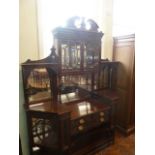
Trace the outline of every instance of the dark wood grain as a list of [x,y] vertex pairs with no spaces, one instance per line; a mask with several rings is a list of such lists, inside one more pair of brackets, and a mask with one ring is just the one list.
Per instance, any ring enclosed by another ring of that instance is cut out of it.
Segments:
[[82,18],[81,27],[77,28],[74,24],[75,20],[79,20],[79,17],[74,17],[68,20],[67,27],[58,27],[53,31],[54,41],[54,45],[49,56],[43,59],[34,61],[29,60],[22,64],[22,68],[25,100],[25,108],[27,116],[30,155],[34,155],[37,151],[34,151],[34,148],[38,147],[39,151],[49,154],[72,155],[85,155],[94,153],[114,143],[114,139],[115,121],[114,121],[116,105],[119,99],[115,91],[116,89],[117,75],[117,67],[119,62],[106,60],[101,60],[101,40],[103,33],[98,31],[98,26],[94,21],[90,19],[86,21],[90,24],[90,29],[86,29],[86,24],[84,18]]
[[116,112],[117,118],[117,125],[121,131],[128,135],[130,133],[134,131],[135,121],[135,88],[134,84],[135,80],[135,51],[134,47],[135,41],[135,35],[133,34],[134,35],[129,35],[125,36],[117,37],[114,38],[114,54],[113,59],[116,61],[120,61],[120,63],[118,67],[117,78],[117,84],[116,82],[117,91],[120,97],[120,102],[118,106],[117,107],[117,114]]

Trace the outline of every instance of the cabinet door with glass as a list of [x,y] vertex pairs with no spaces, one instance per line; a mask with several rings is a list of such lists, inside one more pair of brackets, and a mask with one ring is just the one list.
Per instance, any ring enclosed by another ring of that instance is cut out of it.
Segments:
[[95,41],[85,41],[83,44],[83,65],[84,69],[97,69],[99,67],[100,57],[100,45],[95,43],[93,42]]
[[60,42],[62,43],[61,44],[60,47],[61,45],[60,57],[61,65],[61,69],[64,71],[69,69],[70,70],[80,70],[81,68],[82,57],[81,56],[81,42],[79,41],[75,41],[64,40]]
[[63,71],[72,70],[76,71],[77,70],[81,71],[89,69],[96,69],[96,67],[99,67],[100,57],[100,45],[93,43],[95,42],[89,41],[76,41],[62,40],[60,46],[60,51],[59,55],[60,55],[61,68]]

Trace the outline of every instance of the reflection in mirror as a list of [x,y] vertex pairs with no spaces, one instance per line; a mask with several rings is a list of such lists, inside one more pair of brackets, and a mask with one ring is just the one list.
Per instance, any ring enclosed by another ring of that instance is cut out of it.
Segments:
[[91,112],[91,107],[89,102],[81,102],[83,103],[79,103],[78,106],[79,111],[80,115],[84,115],[87,114]]
[[102,80],[99,73],[96,73],[94,76],[94,90],[96,90],[100,89],[101,84],[101,80]]
[[61,92],[64,93],[69,91],[66,91],[70,89],[70,92],[76,91],[78,88],[82,88],[85,89],[89,91],[91,90],[91,82],[92,84],[91,78],[91,74],[85,74],[81,75],[66,75],[61,77]]
[[27,82],[26,92],[28,96],[29,103],[33,103],[39,101],[50,99],[51,99],[51,97],[50,82],[49,78],[46,68],[36,68],[31,71],[29,76]]
[[89,91],[91,91],[91,74],[86,74],[82,75],[65,75],[61,77],[61,82],[59,83],[61,83],[59,88],[60,90],[60,99],[62,103],[67,102],[78,100],[82,98],[84,98],[88,97]]

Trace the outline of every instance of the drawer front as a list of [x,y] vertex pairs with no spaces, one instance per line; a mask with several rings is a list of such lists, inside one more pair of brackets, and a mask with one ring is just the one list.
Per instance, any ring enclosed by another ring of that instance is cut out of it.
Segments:
[[88,125],[91,120],[90,116],[89,115],[87,116],[81,117],[77,119],[73,120],[72,119],[71,126],[71,130],[73,134],[78,133],[84,131],[86,131],[88,127]]
[[110,115],[109,111],[101,111],[97,113],[96,116],[96,120],[100,122],[101,123],[103,123],[109,121],[110,117]]
[[72,134],[76,134],[81,132],[86,131],[93,128],[105,123],[106,122],[108,122],[110,117],[110,115],[108,114],[110,114],[108,110],[104,111],[102,111],[95,113],[82,117],[78,118],[74,120],[72,120],[71,125],[71,130]]
[[109,117],[110,119],[109,111],[101,111],[99,112],[98,112],[92,115],[92,119],[93,123],[92,121],[92,126],[95,127],[109,121],[110,120]]

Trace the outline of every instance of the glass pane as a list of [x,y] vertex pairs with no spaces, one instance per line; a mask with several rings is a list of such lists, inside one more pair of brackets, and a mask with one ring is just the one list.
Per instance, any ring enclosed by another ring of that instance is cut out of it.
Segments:
[[78,100],[87,96],[88,95],[88,91],[92,90],[91,89],[91,83],[92,85],[91,78],[91,74],[87,74],[83,75],[66,75],[61,77],[61,81],[59,86],[60,92],[60,94],[59,99],[60,99],[62,103]]
[[62,69],[80,69],[81,56],[80,49],[80,43],[73,42],[69,42],[67,43],[63,43],[61,46],[61,55]]
[[91,91],[92,80],[91,79],[91,74],[85,74],[87,75],[83,75],[80,77],[79,86],[79,87],[85,89],[89,91]]
[[96,90],[100,88],[101,84],[101,77],[99,73],[95,73],[94,76],[94,90]]
[[86,74],[82,75],[70,75],[62,76],[61,79],[61,92],[64,93],[62,92],[66,92],[70,91],[68,92],[76,91],[76,89],[81,88],[85,89],[90,91],[91,89],[91,85],[92,83],[91,78],[91,74]]
[[32,70],[28,78],[27,85],[26,94],[27,92],[29,102],[31,103],[44,100],[48,99],[52,99],[51,98],[50,81],[49,78],[46,68],[36,68]]
[[97,46],[93,43],[85,43],[84,48],[84,68],[94,68],[98,65],[99,61],[99,50]]
[[62,69],[66,69],[69,68],[69,46],[66,44],[62,44],[61,47],[61,57]]

